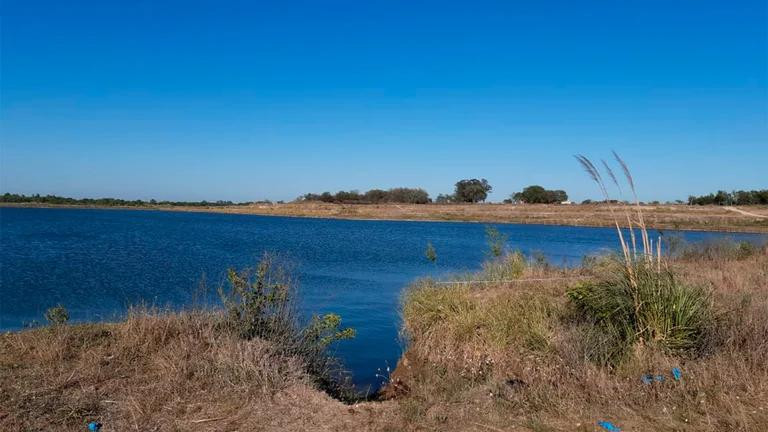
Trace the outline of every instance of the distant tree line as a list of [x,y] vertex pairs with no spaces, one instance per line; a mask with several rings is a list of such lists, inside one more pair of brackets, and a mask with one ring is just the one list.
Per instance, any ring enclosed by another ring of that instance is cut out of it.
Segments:
[[[317,201],[331,203],[353,203],[368,204],[391,203],[426,204],[433,201],[424,189],[418,188],[393,188],[387,190],[373,189],[363,193],[355,190],[349,191],[340,191],[334,194],[327,192],[319,194],[312,193],[306,194],[299,198],[299,201]],[[464,179],[457,182],[453,194],[449,195],[440,194],[435,202],[442,203],[460,202],[465,203],[474,203],[485,201],[492,187],[486,179]]]
[[515,193],[511,196],[511,200],[506,200],[509,202],[521,202],[529,204],[546,204],[561,203],[568,200],[568,194],[563,190],[550,190],[538,185],[532,185],[525,188],[520,192]]
[[425,204],[431,202],[428,194],[424,189],[418,188],[393,188],[388,190],[376,189],[372,189],[364,193],[355,190],[349,191],[340,191],[334,194],[327,192],[320,194],[308,193],[299,198],[300,201],[317,201],[331,203],[361,203],[368,204],[391,203]]
[[33,203],[59,205],[76,205],[133,207],[150,206],[222,206],[245,205],[252,204],[249,202],[236,203],[231,201],[217,201],[213,202],[205,201],[159,201],[152,199],[148,201],[140,200],[126,200],[114,198],[88,198],[78,199],[53,195],[47,195],[43,196],[38,194],[28,195],[6,193],[0,196],[0,203]]
[[688,201],[688,205],[768,205],[768,188],[763,190],[739,191],[728,192],[721,190],[716,193],[711,193],[707,195],[697,196],[689,196]]

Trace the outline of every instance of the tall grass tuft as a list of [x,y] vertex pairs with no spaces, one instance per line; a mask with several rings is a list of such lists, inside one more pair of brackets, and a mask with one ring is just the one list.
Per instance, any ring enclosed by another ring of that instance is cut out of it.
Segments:
[[[581,317],[593,326],[590,330],[593,358],[606,363],[616,363],[625,357],[635,345],[652,344],[664,349],[676,352],[700,349],[712,322],[711,301],[709,292],[702,288],[681,283],[666,264],[662,270],[661,242],[657,240],[656,249],[649,236],[630,171],[626,163],[614,152],[614,158],[620,165],[635,201],[635,217],[624,206],[624,212],[630,234],[631,245],[625,240],[619,218],[614,211],[607,188],[599,171],[589,159],[581,155],[575,157],[592,179],[596,182],[611,210],[622,251],[623,259],[620,266],[604,266],[598,276],[598,281],[583,283],[568,292],[569,299]],[[607,162],[602,161],[605,171],[620,191],[622,187]],[[643,250],[638,253],[633,227],[638,227]]]
[[641,264],[634,267],[634,281],[623,271],[597,282],[585,282],[568,291],[569,299],[581,317],[601,333],[602,338],[594,339],[590,356],[602,363],[616,364],[630,354],[635,346],[652,345],[673,353],[694,352],[703,347],[706,336],[714,321],[711,305],[711,297],[708,291],[700,287],[681,283],[670,270],[658,270]]
[[479,276],[483,281],[496,281],[500,282],[512,280],[520,278],[526,267],[526,260],[521,251],[512,251],[504,254],[500,256],[494,257],[482,263],[482,271]]

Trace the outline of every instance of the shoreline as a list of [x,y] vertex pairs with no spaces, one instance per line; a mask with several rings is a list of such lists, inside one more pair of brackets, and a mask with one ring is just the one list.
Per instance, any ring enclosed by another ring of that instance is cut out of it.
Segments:
[[[614,224],[612,218],[608,218],[609,205],[530,205],[484,204],[465,205],[461,204],[385,204],[335,204],[313,203],[261,204],[216,207],[182,206],[111,206],[32,203],[0,203],[0,207],[15,208],[118,210],[155,211],[229,214],[319,219],[374,221],[489,223],[601,228],[612,228]],[[718,206],[647,205],[642,208],[646,216],[648,228],[659,230],[768,234],[768,219],[752,217]],[[760,205],[757,210],[768,214],[768,209]],[[481,210],[496,210],[496,213],[485,213]],[[700,219],[691,220],[692,216]]]

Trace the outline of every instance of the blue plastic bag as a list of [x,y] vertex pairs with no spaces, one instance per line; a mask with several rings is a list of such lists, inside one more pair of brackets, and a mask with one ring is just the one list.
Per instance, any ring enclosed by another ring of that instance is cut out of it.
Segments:
[[680,381],[682,376],[681,370],[679,368],[675,367],[671,371],[675,381]]
[[621,432],[621,430],[619,427],[608,421],[600,421],[599,420],[598,425],[604,429],[609,432]]

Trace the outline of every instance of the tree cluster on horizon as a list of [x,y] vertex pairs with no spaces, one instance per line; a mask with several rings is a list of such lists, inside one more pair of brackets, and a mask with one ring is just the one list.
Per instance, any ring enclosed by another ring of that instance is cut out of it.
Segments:
[[298,201],[317,201],[329,203],[360,203],[368,204],[393,203],[425,204],[431,202],[428,194],[424,189],[418,188],[407,188],[401,187],[386,190],[378,189],[372,189],[362,194],[358,190],[345,191],[340,191],[335,194],[328,192],[324,192],[320,194],[309,193],[300,197]]
[[[335,194],[326,191],[321,194],[309,193],[300,197],[298,201],[317,201],[331,203],[364,203],[368,204],[391,203],[424,204],[433,202],[428,193],[422,188],[402,188],[384,189],[373,189],[363,193],[356,190],[348,191],[340,191]],[[464,179],[457,182],[453,194],[449,195],[440,194],[436,199],[436,203],[448,203],[452,202],[475,203],[485,201],[492,187],[486,179]]]
[[84,198],[80,199],[68,197],[63,197],[55,195],[45,195],[35,194],[31,195],[4,193],[0,198],[0,203],[28,203],[41,204],[64,205],[118,206],[125,207],[158,206],[201,206],[205,207],[216,206],[222,206],[245,205],[251,204],[251,202],[245,202],[237,203],[230,201],[223,201],[221,200],[213,202],[204,201],[159,201],[152,199],[148,201],[140,200],[127,200],[115,198]]
[[707,195],[697,196],[689,196],[688,201],[688,205],[768,205],[768,189],[756,190],[745,191],[743,190],[728,192],[721,190],[716,193],[711,193]]
[[568,194],[563,190],[550,190],[538,185],[532,185],[525,188],[520,192],[514,193],[508,201],[513,202],[521,202],[529,204],[546,204],[561,203],[568,200]]

